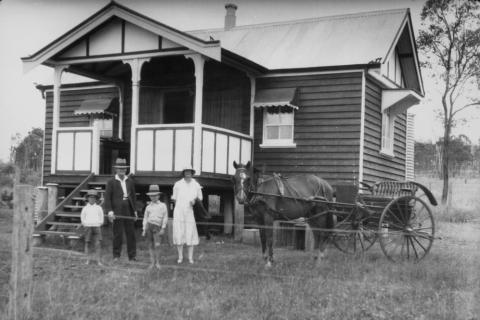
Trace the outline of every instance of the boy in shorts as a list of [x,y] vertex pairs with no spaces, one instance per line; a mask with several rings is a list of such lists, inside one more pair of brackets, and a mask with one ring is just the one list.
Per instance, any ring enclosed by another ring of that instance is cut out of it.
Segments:
[[161,236],[164,235],[168,219],[168,211],[166,205],[160,201],[160,197],[161,193],[158,185],[150,185],[147,195],[150,197],[151,201],[146,208],[143,221],[143,231],[142,236],[146,237],[148,242],[151,262],[149,269],[156,267],[160,270],[159,253],[159,249],[161,241]]
[[97,190],[88,190],[86,197],[88,203],[82,208],[81,215],[81,223],[85,230],[85,253],[87,256],[87,260],[86,264],[90,264],[91,257],[89,250],[90,244],[93,243],[94,245],[94,250],[93,254],[96,256],[96,260],[99,265],[103,265],[101,261],[101,246],[102,236],[101,227],[104,222],[104,218],[103,209],[97,203],[99,196]]

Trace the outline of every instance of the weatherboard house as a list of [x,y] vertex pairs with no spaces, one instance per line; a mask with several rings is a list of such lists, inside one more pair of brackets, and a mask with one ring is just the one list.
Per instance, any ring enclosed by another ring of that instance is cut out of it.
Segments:
[[[112,164],[118,156],[127,159],[139,192],[144,192],[149,184],[158,184],[168,193],[185,165],[193,164],[207,199],[220,199],[220,220],[225,222],[224,233],[240,232],[243,221],[242,207],[234,201],[231,179],[234,161],[245,163],[249,161],[267,173],[278,172],[286,176],[303,173],[318,174],[333,185],[364,181],[413,179],[413,124],[407,110],[419,102],[424,92],[409,9],[381,11],[263,24],[235,26],[236,5],[226,5],[225,26],[219,29],[188,31],[180,31],[117,3],[112,2],[35,53],[22,59],[25,71],[42,64],[53,68],[54,85],[40,86],[46,101],[43,182],[58,184],[58,192],[63,199],[37,227],[37,232],[59,232],[71,224],[83,190],[103,184],[112,173]],[[93,78],[94,82],[75,84],[62,84],[63,71]]]

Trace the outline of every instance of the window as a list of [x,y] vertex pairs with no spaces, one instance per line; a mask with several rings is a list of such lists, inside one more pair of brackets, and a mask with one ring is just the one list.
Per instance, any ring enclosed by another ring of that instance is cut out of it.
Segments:
[[380,153],[389,156],[393,157],[394,155],[393,149],[394,145],[394,128],[395,116],[390,114],[390,110],[386,109],[382,114],[382,129],[381,148]]
[[296,146],[293,141],[294,129],[294,111],[290,110],[287,112],[273,112],[268,109],[264,109],[263,118],[263,144],[259,147],[266,147],[270,146],[279,147],[294,147]]
[[113,119],[94,119],[95,124],[98,126],[100,137],[109,137],[109,138],[113,137]]

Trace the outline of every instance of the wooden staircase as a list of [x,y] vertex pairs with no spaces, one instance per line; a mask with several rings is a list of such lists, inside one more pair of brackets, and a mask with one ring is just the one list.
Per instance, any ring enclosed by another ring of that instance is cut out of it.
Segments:
[[38,237],[53,236],[74,240],[78,240],[83,237],[83,232],[81,226],[80,217],[81,211],[86,202],[85,195],[89,189],[96,189],[99,193],[102,204],[105,190],[106,182],[99,181],[95,181],[95,175],[91,172],[79,185],[73,186],[70,184],[60,184],[59,189],[63,188],[69,190],[73,187],[75,188],[66,196],[59,198],[60,201],[54,211],[49,214],[41,221],[36,225],[34,232],[34,236]]

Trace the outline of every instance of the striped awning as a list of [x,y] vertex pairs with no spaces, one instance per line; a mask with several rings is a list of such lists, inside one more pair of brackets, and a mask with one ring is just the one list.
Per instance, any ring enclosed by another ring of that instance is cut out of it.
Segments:
[[277,88],[275,89],[261,89],[257,91],[255,97],[253,105],[256,108],[283,107],[289,107],[294,109],[298,109],[298,107],[295,100],[296,96],[297,88]]
[[113,111],[115,103],[119,100],[116,98],[102,98],[100,99],[85,99],[78,108],[74,111],[74,115],[86,115],[84,114],[93,115],[99,115],[114,116],[116,115]]

